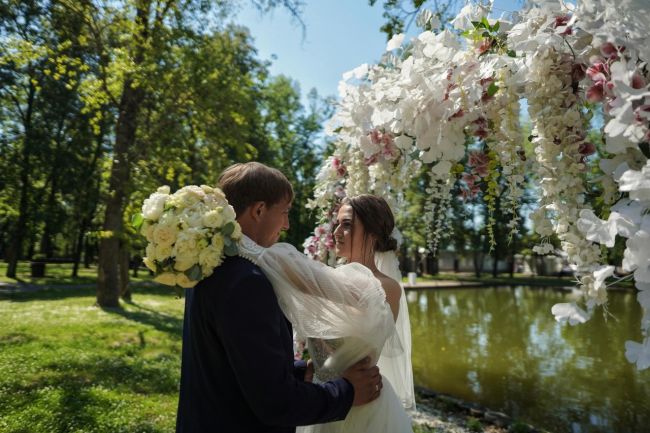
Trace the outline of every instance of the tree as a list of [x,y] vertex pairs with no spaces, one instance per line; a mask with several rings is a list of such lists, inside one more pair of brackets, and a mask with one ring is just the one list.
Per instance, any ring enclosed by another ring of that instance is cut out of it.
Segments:
[[[387,21],[381,26],[380,31],[386,34],[387,40],[391,39],[394,35],[408,31],[415,20],[424,11],[430,11],[431,17],[435,17],[436,22],[440,22],[440,27],[444,28],[446,24],[452,19],[460,2],[457,0],[384,0],[382,5],[384,10],[383,16]],[[424,24],[424,29],[431,30],[431,22]],[[369,0],[369,6],[375,6],[378,0]]]
[[307,112],[300,102],[300,90],[297,84],[282,75],[269,80],[265,88],[263,113],[265,129],[268,137],[270,154],[267,161],[270,165],[281,168],[294,187],[294,199],[289,219],[291,229],[286,235],[285,241],[300,247],[311,231],[316,222],[316,217],[306,209],[307,202],[311,196],[315,185],[315,178],[322,159],[321,153],[314,144],[322,130],[322,123],[331,116],[332,106],[320,97],[314,88],[308,95],[309,105]]

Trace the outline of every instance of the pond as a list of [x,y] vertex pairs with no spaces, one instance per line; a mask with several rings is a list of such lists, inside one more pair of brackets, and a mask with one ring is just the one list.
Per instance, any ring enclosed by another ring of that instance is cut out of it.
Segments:
[[640,322],[642,313],[634,292],[611,292],[608,310],[610,314],[606,319],[599,311],[588,323],[573,327],[557,323],[550,312],[553,304],[571,299],[571,291],[559,289],[516,287],[512,288],[481,288],[407,291],[413,336],[413,365],[416,384],[503,412],[513,417],[554,432],[589,433],[629,433],[650,432],[650,370],[638,372],[624,357],[624,341],[641,339]]

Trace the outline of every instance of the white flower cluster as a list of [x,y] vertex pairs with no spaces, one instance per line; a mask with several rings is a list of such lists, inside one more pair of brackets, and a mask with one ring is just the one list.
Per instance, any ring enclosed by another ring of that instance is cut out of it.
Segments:
[[[328,130],[337,137],[337,172],[333,158],[325,164],[312,204],[327,216],[320,222],[328,224],[341,196],[370,192],[383,195],[396,207],[410,178],[421,171],[413,161],[426,165],[434,181],[428,193],[436,197],[428,207],[427,225],[434,226],[432,219],[443,218],[451,187],[463,170],[458,164],[467,156],[472,173],[461,173],[468,197],[481,192],[478,182],[486,182],[486,197],[500,192],[496,169],[507,179],[507,201],[513,213],[510,228],[515,231],[519,219],[515,212],[527,169],[534,175],[542,193],[538,211],[531,215],[536,231],[544,237],[558,236],[571,262],[577,265],[586,307],[575,304],[558,304],[552,310],[558,320],[576,324],[588,320],[595,306],[607,302],[605,279],[613,275],[614,267],[601,265],[600,244],[611,248],[617,236],[627,238],[623,269],[633,272],[644,312],[644,343],[627,342],[627,357],[640,368],[650,367],[650,164],[648,160],[650,137],[650,99],[649,78],[650,44],[645,43],[650,22],[650,4],[645,0],[580,0],[577,5],[559,0],[538,0],[513,16],[511,22],[489,20],[489,6],[466,5],[452,23],[458,33],[425,31],[405,45],[403,34],[393,38],[378,65],[363,65],[345,74],[339,86],[341,102]],[[600,167],[604,175],[598,180],[605,203],[614,207],[605,209],[607,220],[602,220],[585,204],[586,176],[597,150],[587,137],[588,120],[597,107],[602,107],[607,120],[604,130],[605,148],[600,150]],[[519,101],[526,98],[533,127],[531,142],[535,156],[531,169],[524,153],[518,119]],[[543,254],[554,250],[547,239],[534,250]],[[478,139],[486,145],[478,152],[474,144]],[[430,239],[435,246],[438,234],[433,230]],[[320,235],[318,245],[326,245],[327,239]]]
[[242,234],[233,208],[228,203],[222,191],[205,185],[197,186],[192,185],[182,188],[171,195],[169,186],[161,187],[144,201],[141,216],[135,219],[141,224],[140,231],[147,239],[146,256],[143,261],[146,266],[156,274],[154,281],[167,285],[188,288],[194,287],[199,281],[211,275],[214,269],[221,264],[225,256],[237,254],[237,243]]

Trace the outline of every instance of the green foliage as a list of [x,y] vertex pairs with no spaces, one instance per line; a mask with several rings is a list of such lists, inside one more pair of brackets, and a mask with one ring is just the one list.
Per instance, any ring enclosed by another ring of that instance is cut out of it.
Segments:
[[[300,103],[300,91],[290,79],[268,77],[268,63],[259,59],[247,28],[224,24],[233,10],[234,2],[174,1],[166,2],[123,0],[113,3],[33,0],[25,1],[11,0],[0,4],[0,211],[0,258],[15,250],[16,258],[28,258],[37,252],[45,255],[81,258],[83,253],[93,262],[102,239],[118,239],[121,248],[128,248],[132,255],[143,255],[145,241],[137,234],[138,218],[131,220],[148,194],[164,183],[175,189],[188,184],[215,184],[220,172],[231,163],[256,160],[285,169],[297,188],[295,202],[291,217],[292,234],[287,240],[298,245],[314,225],[303,206],[311,192],[320,154],[312,143],[320,131],[321,120],[329,113],[317,95],[310,99],[317,105],[306,110]],[[299,22],[302,2],[295,0],[253,1],[264,12],[276,7],[286,8]],[[116,138],[130,121],[135,126],[133,142],[118,149]],[[123,224],[104,227],[106,211],[117,208]],[[217,25],[207,28],[198,24],[211,20]],[[126,99],[132,100],[128,113],[124,112]],[[128,170],[117,176],[123,166]]]
[[470,431],[475,432],[481,432],[483,431],[483,427],[479,419],[472,417],[468,417],[466,420],[466,426]]
[[[432,14],[440,23],[440,28],[444,29],[449,21],[452,19],[461,3],[457,0],[384,0],[382,6],[384,11],[382,15],[386,21],[381,27],[380,31],[386,34],[387,41],[394,35],[408,31],[419,14],[428,9]],[[368,0],[369,6],[374,6],[378,0]],[[425,30],[433,30],[430,25],[426,25]]]
[[531,433],[533,430],[529,425],[523,422],[519,421],[515,421],[510,425],[508,429],[508,433]]

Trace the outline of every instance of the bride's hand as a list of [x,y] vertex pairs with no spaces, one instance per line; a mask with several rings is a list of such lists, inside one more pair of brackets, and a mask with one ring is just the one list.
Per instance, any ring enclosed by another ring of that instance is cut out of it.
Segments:
[[382,379],[377,366],[371,366],[371,361],[370,357],[366,357],[343,372],[342,377],[348,380],[353,385],[354,391],[354,395],[353,406],[357,406],[366,404],[374,400],[378,397],[383,386]]

